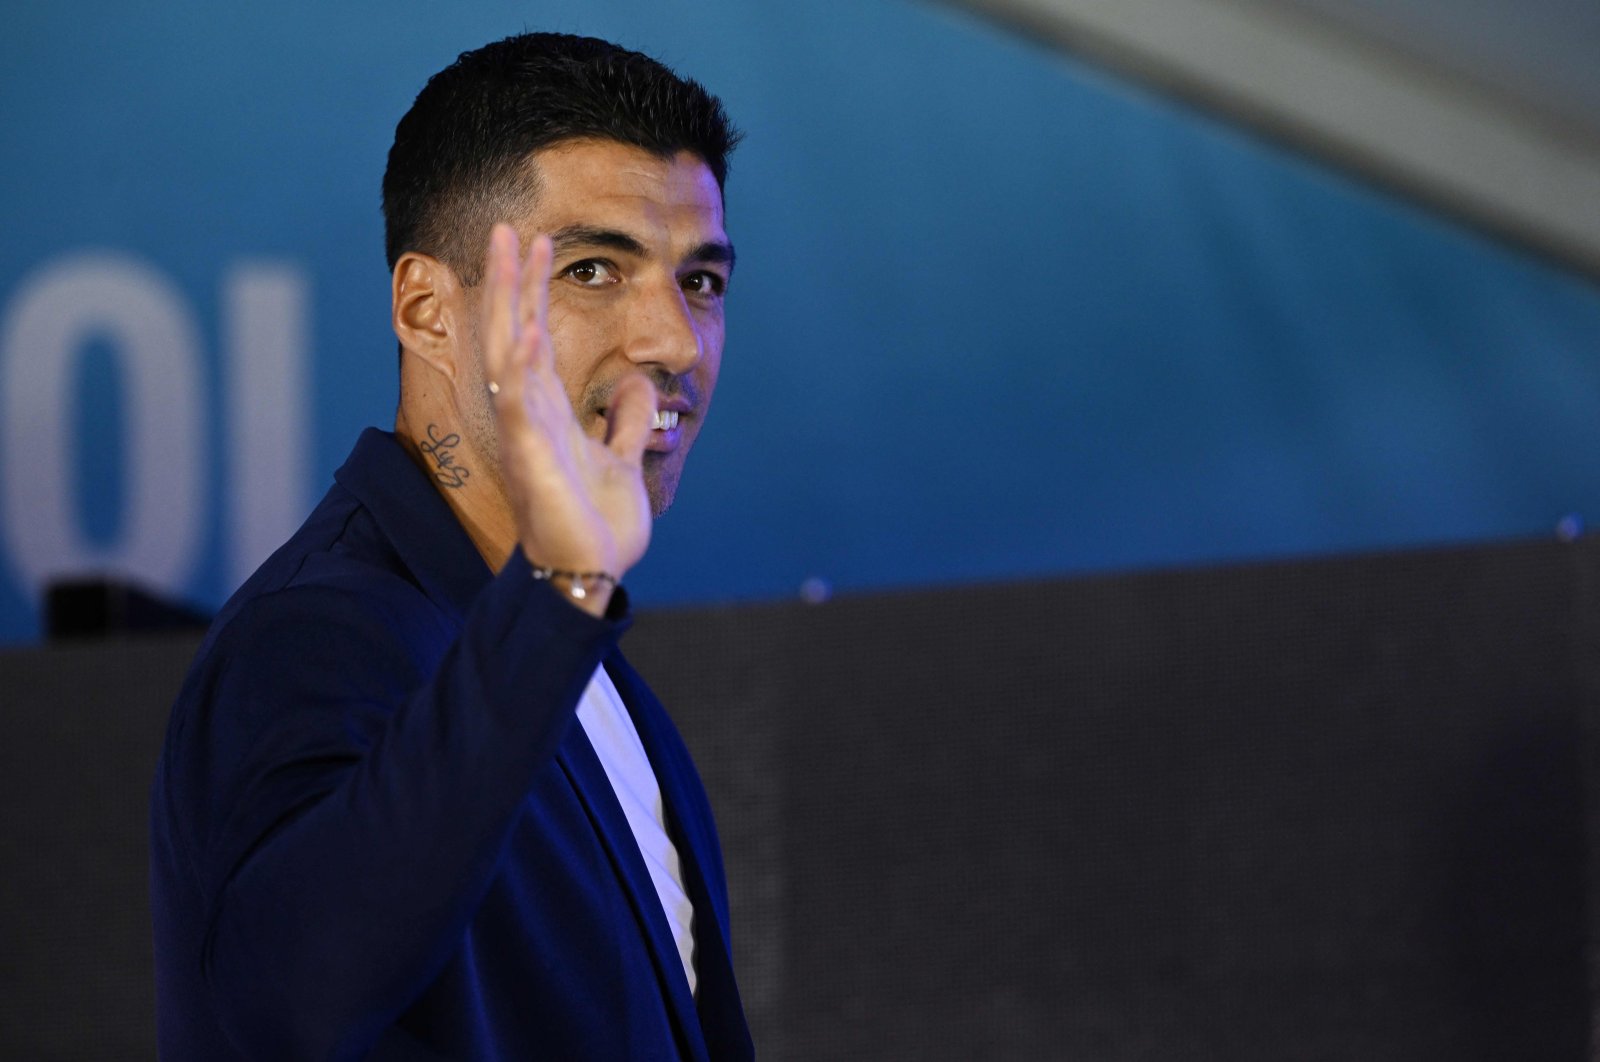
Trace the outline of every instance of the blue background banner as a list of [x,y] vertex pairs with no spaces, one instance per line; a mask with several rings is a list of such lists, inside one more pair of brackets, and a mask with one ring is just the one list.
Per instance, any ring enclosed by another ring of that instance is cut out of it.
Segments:
[[719,394],[674,506],[630,584],[646,604],[794,595],[809,578],[845,590],[1340,551],[1544,533],[1600,496],[1600,294],[1592,285],[978,21],[897,0],[836,4],[644,3],[314,4],[297,0],[264,7],[192,3],[36,5],[11,17],[0,55],[0,375],[0,640],[35,636],[39,586],[61,575],[113,571],[212,607],[309,511],[363,425],[392,423],[396,389],[378,189],[392,128],[426,78],[461,51],[527,27],[594,33],[649,52],[711,87],[747,132],[728,183],[729,228],[741,253]]

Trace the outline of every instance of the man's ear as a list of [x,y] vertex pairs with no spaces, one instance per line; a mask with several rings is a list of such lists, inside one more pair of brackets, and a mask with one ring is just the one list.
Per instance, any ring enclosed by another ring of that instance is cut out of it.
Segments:
[[419,357],[453,382],[458,370],[457,357],[466,333],[464,289],[453,270],[440,260],[417,252],[406,252],[396,263],[392,277],[392,327],[404,350]]

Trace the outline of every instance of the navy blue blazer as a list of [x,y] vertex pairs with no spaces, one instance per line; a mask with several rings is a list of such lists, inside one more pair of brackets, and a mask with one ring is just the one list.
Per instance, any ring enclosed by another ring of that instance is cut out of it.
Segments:
[[[369,428],[306,524],[227,602],[207,636],[174,707],[152,794],[152,886],[161,1056],[165,1059],[740,1059],[754,1056],[730,962],[727,890],[712,814],[688,752],[660,705],[616,649],[627,622],[621,593],[606,619],[585,614],[532,574],[520,551],[497,576],[489,571],[444,501],[391,435]],[[661,906],[621,808],[574,712],[583,688],[603,662],[629,710],[658,779],[693,908],[698,991],[692,996]]]

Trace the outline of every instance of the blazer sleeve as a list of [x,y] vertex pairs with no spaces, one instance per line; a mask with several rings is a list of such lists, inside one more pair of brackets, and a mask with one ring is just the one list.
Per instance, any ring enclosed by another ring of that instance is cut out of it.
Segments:
[[203,938],[197,955],[216,1015],[232,1041],[252,1058],[357,1057],[428,983],[457,947],[489,884],[535,773],[551,761],[594,669],[615,643],[622,625],[585,614],[531,574],[519,552],[477,598],[456,638],[416,589],[398,578],[371,588],[296,586],[254,600],[222,629],[187,684],[168,738],[165,812],[203,909]]

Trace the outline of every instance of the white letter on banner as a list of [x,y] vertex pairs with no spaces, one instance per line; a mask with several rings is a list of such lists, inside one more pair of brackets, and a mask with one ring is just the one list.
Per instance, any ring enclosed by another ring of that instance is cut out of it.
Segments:
[[309,411],[312,403],[306,368],[308,285],[301,272],[285,265],[245,262],[229,275],[224,296],[228,442],[230,457],[228,501],[231,547],[229,562],[232,586],[237,586],[299,527],[307,512],[303,489],[309,478]]
[[[0,326],[0,394],[4,400],[0,437],[9,457],[0,470],[0,527],[26,591],[37,594],[52,577],[103,573],[133,577],[170,592],[184,592],[195,570],[201,533],[202,451],[200,365],[197,328],[181,295],[156,271],[134,260],[109,254],[87,254],[55,263],[23,284]],[[127,482],[120,540],[104,547],[91,543],[83,533],[74,493],[76,443],[71,393],[76,362],[87,340],[104,337],[119,362],[126,385],[126,438],[119,440]]]

